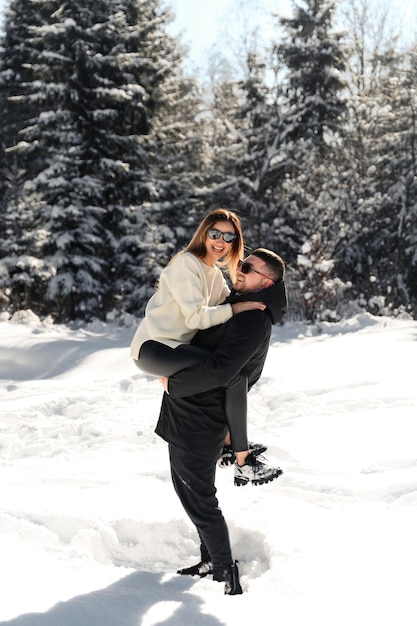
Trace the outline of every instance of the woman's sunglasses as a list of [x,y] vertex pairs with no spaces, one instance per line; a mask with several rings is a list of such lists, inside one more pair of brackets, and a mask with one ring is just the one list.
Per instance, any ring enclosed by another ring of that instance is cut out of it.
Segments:
[[274,282],[270,277],[259,271],[255,270],[250,262],[240,260],[238,263],[238,268],[243,274],[247,274],[251,272],[254,272],[270,280],[274,283]]
[[227,243],[232,243],[237,237],[237,235],[233,233],[229,232],[223,232],[216,229],[208,229],[207,233],[209,238],[213,240],[217,240],[223,237],[224,242]]

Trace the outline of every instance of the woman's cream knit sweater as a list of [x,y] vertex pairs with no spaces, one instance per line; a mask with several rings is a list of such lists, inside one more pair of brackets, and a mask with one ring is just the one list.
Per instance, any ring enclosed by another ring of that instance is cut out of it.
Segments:
[[231,304],[219,305],[231,293],[219,267],[211,267],[206,265],[191,253],[185,252],[177,255],[161,273],[157,292],[150,298],[145,311],[145,316],[138,327],[131,344],[130,353],[133,359],[137,359],[141,345],[144,341],[152,339],[172,347],[176,347],[181,344],[188,344],[199,329],[204,329],[225,322],[231,318],[233,314]]

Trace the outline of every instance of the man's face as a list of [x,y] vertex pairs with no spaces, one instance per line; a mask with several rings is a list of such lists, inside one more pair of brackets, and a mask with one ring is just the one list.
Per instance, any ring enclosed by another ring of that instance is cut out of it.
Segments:
[[247,273],[242,272],[238,267],[236,280],[232,287],[240,294],[245,294],[264,289],[270,287],[273,283],[272,279],[267,278],[268,274],[268,268],[262,259],[253,255],[251,255],[245,259],[245,263],[248,263],[253,269]]

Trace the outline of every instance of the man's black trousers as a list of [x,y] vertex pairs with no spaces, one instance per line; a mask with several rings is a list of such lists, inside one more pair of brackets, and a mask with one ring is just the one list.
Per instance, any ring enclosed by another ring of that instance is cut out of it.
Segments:
[[227,568],[233,563],[230,544],[228,528],[217,500],[215,484],[216,460],[210,460],[181,450],[169,443],[169,449],[172,478],[175,490],[186,512],[196,527],[200,539],[202,552],[206,549],[215,570],[221,570]]

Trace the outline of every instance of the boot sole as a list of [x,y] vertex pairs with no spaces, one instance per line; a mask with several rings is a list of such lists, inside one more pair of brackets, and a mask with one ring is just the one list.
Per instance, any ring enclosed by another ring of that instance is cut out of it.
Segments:
[[178,570],[177,573],[178,575],[185,576],[190,576],[192,577],[197,576],[200,578],[204,578],[207,576],[212,574],[212,572],[202,573],[189,573],[183,572],[180,570]]
[[277,474],[273,476],[256,479],[252,479],[240,477],[234,477],[234,485],[239,487],[240,486],[244,486],[250,483],[255,486],[266,484],[278,478],[283,474],[283,470],[279,470]]

